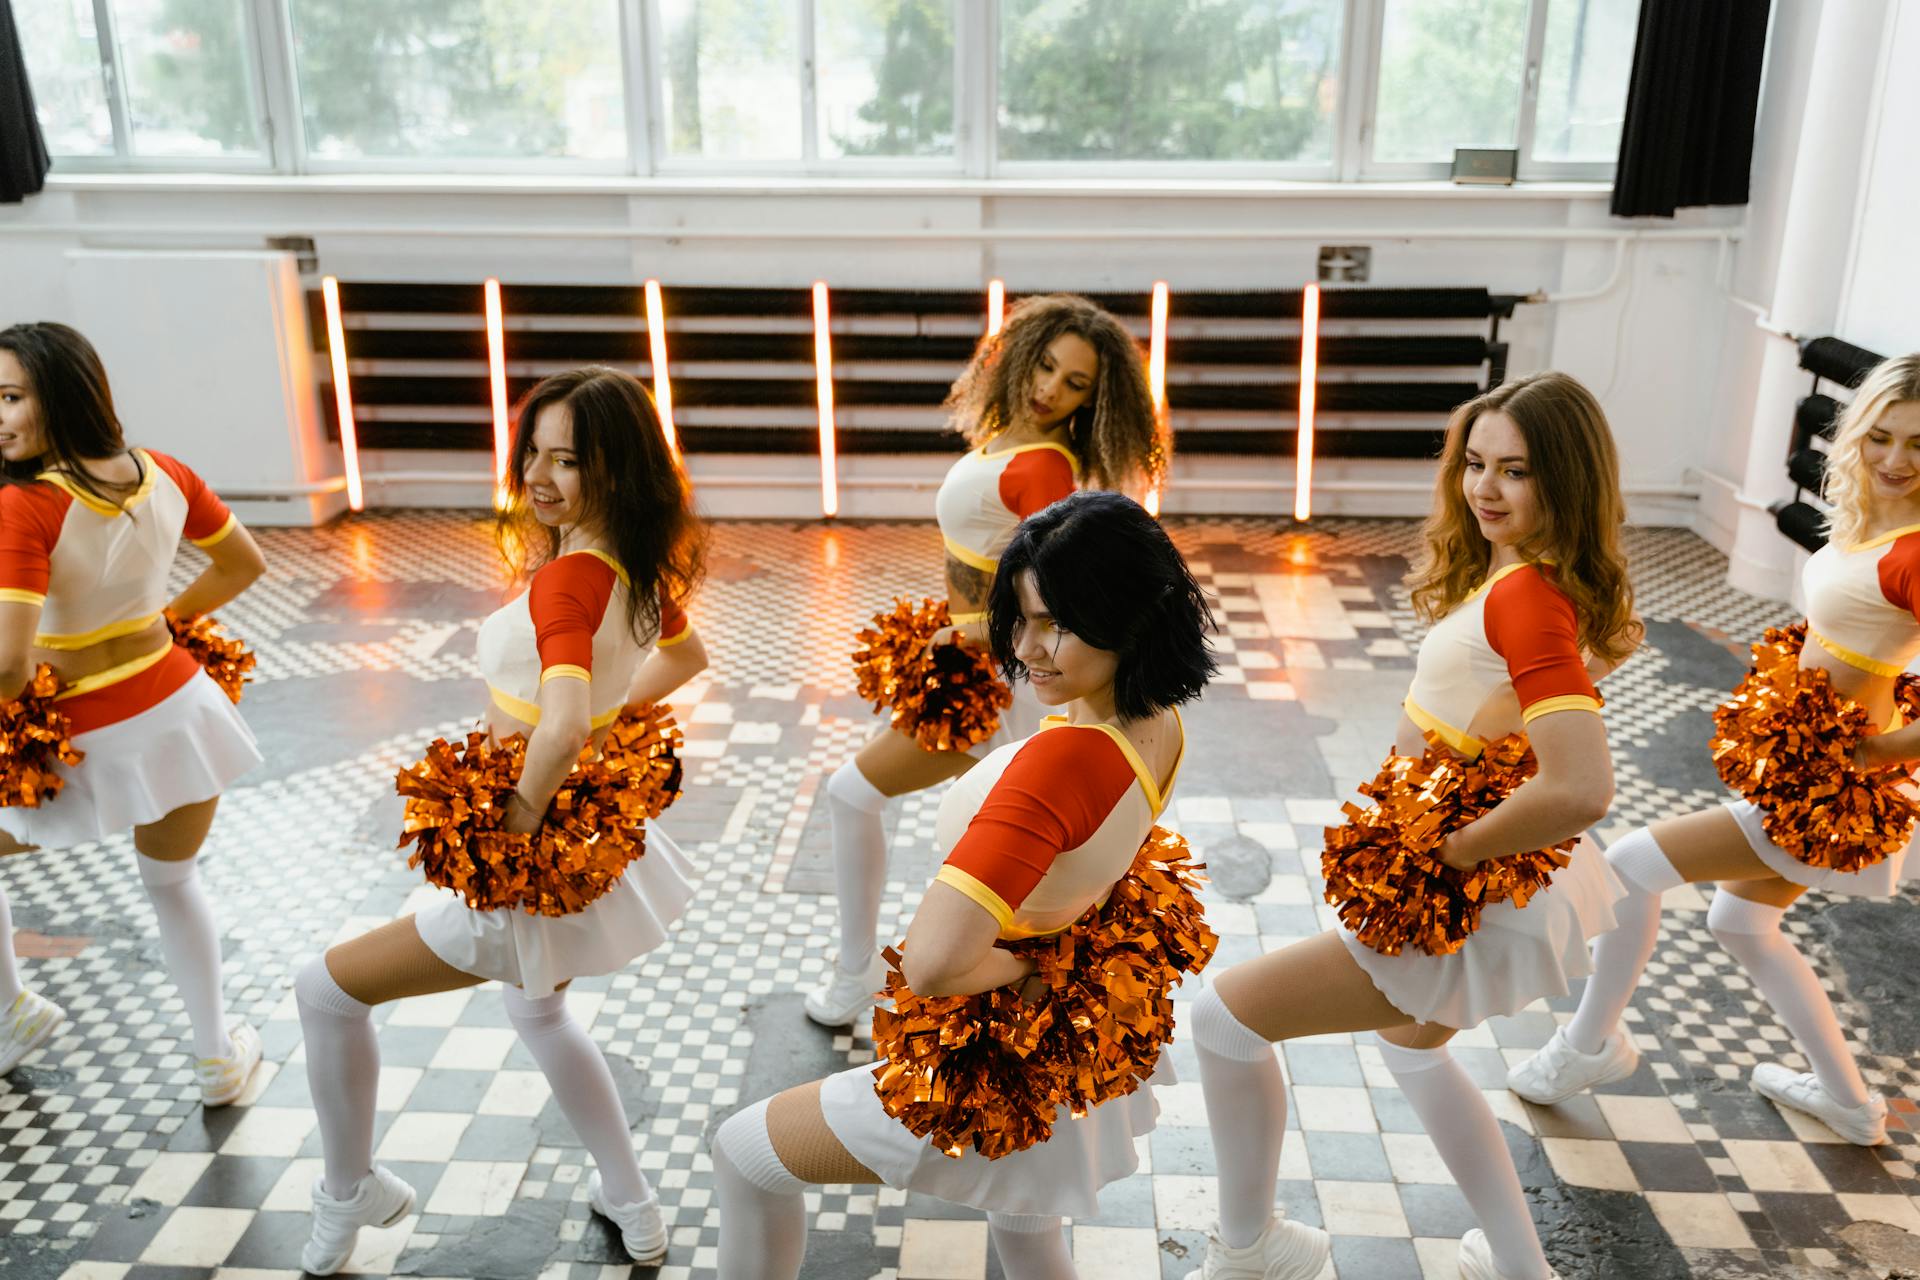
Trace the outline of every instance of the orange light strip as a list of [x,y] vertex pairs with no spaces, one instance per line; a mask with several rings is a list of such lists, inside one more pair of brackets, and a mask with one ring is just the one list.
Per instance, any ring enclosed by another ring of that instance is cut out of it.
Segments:
[[823,517],[834,518],[838,511],[837,468],[829,300],[828,287],[824,281],[816,281],[813,286],[813,299],[821,477],[821,500]]
[[679,449],[673,416],[671,387],[668,366],[667,339],[661,286],[657,279],[648,279],[644,287],[655,405],[669,449],[678,457]]
[[1298,413],[1296,494],[1294,510],[1295,520],[1304,521],[1310,519],[1316,397],[1317,351],[1320,308],[1320,293],[1317,283],[1305,285],[1303,293],[1299,403]]
[[987,324],[986,333],[989,337],[997,335],[1002,329],[1004,317],[1005,295],[1004,280],[994,279],[988,283],[987,304]]
[[504,325],[500,282],[496,277],[485,281],[485,312],[488,347],[490,389],[493,425],[496,487],[503,490],[511,445],[504,348]]
[[[1166,390],[1166,354],[1169,290],[1167,282],[1158,280],[1153,287],[1151,309],[1151,327],[1149,353],[1149,377],[1151,397],[1156,419],[1164,426],[1168,417]],[[1146,494],[1145,507],[1150,515],[1158,516],[1160,509],[1161,490],[1157,485]]]
[[321,283],[333,382],[346,478],[347,493],[350,509],[357,512],[364,510],[364,495],[358,450],[357,429],[350,387],[347,357],[337,279],[326,275]]

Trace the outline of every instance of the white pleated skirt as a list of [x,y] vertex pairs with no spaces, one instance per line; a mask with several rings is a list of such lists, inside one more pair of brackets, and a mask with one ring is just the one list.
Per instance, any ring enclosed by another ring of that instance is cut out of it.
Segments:
[[1341,935],[1347,949],[1390,1003],[1415,1020],[1465,1030],[1493,1016],[1515,1014],[1539,998],[1569,994],[1571,981],[1593,972],[1587,941],[1616,927],[1613,905],[1627,893],[1597,844],[1584,836],[1572,852],[1570,865],[1554,874],[1549,888],[1534,896],[1523,910],[1506,901],[1483,909],[1480,928],[1451,956],[1434,956],[1409,948],[1396,957],[1373,951],[1342,925]]
[[1764,828],[1764,812],[1751,802],[1743,799],[1725,803],[1725,807],[1740,827],[1756,855],[1775,873],[1794,884],[1830,893],[1888,898],[1896,892],[1912,842],[1877,864],[1852,872],[1811,866],[1777,846],[1767,835]]
[[660,946],[693,897],[695,875],[678,846],[658,826],[647,825],[645,851],[604,894],[574,915],[551,917],[505,908],[477,912],[452,894],[415,915],[419,935],[428,948],[449,965],[468,974],[521,987],[528,997],[544,997],[575,978],[617,972],[638,956]]
[[60,766],[66,784],[58,795],[40,807],[0,807],[0,828],[20,843],[55,849],[90,843],[157,821],[179,808],[216,798],[234,781],[262,762],[253,734],[228,696],[204,671],[199,671],[161,702],[129,718],[74,736],[73,742],[86,756],[77,766]]
[[1178,1083],[1168,1054],[1163,1052],[1152,1076],[1133,1093],[1098,1106],[1076,1120],[1067,1107],[1060,1107],[1051,1137],[1045,1142],[991,1161],[970,1150],[952,1158],[887,1114],[874,1089],[873,1065],[855,1067],[828,1077],[820,1090],[824,1119],[849,1152],[892,1188],[919,1192],[980,1210],[1016,1214],[1091,1217],[1097,1214],[1100,1188],[1132,1174],[1139,1165],[1135,1139],[1154,1130],[1159,1111],[1152,1086]]

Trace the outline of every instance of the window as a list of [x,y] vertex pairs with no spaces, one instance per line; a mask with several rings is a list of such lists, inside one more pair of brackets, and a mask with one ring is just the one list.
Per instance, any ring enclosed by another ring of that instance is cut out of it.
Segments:
[[1332,105],[1337,95],[1344,4],[1335,0],[1002,0],[1000,30],[999,156],[1008,160],[1210,161],[1326,164],[1332,160]]
[[1442,179],[1458,146],[1516,147],[1522,178],[1609,178],[1618,148],[1641,0],[14,0],[41,122],[57,164],[70,168],[574,172],[703,174],[1102,175],[1149,181],[1158,174],[1354,179]]

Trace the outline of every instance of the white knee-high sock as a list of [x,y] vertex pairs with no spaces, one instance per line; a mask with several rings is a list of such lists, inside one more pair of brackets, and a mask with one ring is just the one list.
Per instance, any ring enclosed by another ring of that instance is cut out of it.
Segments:
[[1381,1040],[1377,1041],[1384,1061],[1424,1127],[1486,1234],[1497,1267],[1505,1280],[1545,1280],[1551,1274],[1497,1118],[1485,1098],[1446,1048],[1409,1049]]
[[773,1147],[767,1122],[768,1101],[763,1099],[733,1114],[717,1131],[711,1146],[721,1220],[717,1263],[719,1280],[797,1280],[805,1252],[807,1229],[802,1182],[785,1169]]
[[1708,912],[1708,929],[1717,941],[1744,969],[1809,1060],[1814,1074],[1830,1095],[1845,1106],[1861,1106],[1867,1102],[1868,1090],[1827,996],[1808,961],[1784,935],[1781,928],[1786,909],[1744,899],[1722,890],[1715,894]]
[[380,1059],[370,1006],[345,993],[328,971],[324,957],[317,957],[299,971],[294,986],[305,1046],[308,1080],[323,1145],[325,1191],[336,1198],[350,1197],[361,1180],[371,1173],[373,1137]]
[[1579,1052],[1596,1055],[1617,1029],[1657,942],[1662,893],[1684,882],[1648,829],[1639,827],[1606,849],[1607,860],[1628,890],[1627,896],[1613,905],[1618,927],[1594,940],[1592,947],[1593,969],[1573,1018],[1565,1026],[1566,1041]]
[[503,994],[507,1017],[547,1079],[561,1110],[594,1158],[607,1199],[616,1206],[649,1200],[653,1193],[636,1160],[629,1122],[606,1060],[586,1030],[570,1014],[563,991],[532,999],[516,988],[508,987]]
[[18,975],[13,940],[13,927],[9,901],[3,887],[0,885],[0,1013],[4,1013],[18,998],[22,990]]
[[888,799],[860,771],[856,762],[849,760],[831,776],[825,788],[831,821],[840,930],[838,965],[843,972],[860,973],[871,964],[876,952],[877,919],[885,883],[888,851],[881,817]]
[[1240,1021],[1210,986],[1193,1005],[1192,1025],[1208,1119],[1217,1162],[1220,1239],[1232,1249],[1253,1245],[1272,1220],[1287,1113],[1285,1083],[1272,1044]]
[[228,1057],[232,1052],[225,1017],[220,940],[211,908],[198,874],[197,858],[166,862],[135,853],[139,873],[156,916],[160,941],[167,968],[189,1016],[196,1056],[203,1059]]
[[1040,1215],[1018,1215],[988,1212],[989,1236],[1007,1280],[1076,1280],[1077,1275],[1062,1221],[1059,1217]]

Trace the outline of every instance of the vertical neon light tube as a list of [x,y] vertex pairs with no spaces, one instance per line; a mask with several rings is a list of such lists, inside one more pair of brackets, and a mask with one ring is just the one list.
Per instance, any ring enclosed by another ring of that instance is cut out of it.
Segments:
[[990,337],[998,334],[1001,330],[1004,318],[1005,288],[1003,280],[995,278],[988,283],[987,304],[987,322],[986,335]]
[[1316,399],[1317,351],[1320,305],[1320,292],[1317,284],[1307,284],[1303,290],[1300,379],[1297,440],[1297,467],[1294,518],[1303,522],[1310,518]]
[[322,282],[323,301],[333,381],[350,509],[356,512],[364,510],[364,497],[357,438],[357,429],[349,381],[348,365],[337,279],[327,275]]
[[[1149,376],[1151,396],[1156,419],[1164,426],[1168,418],[1166,390],[1166,353],[1169,289],[1167,282],[1159,280],[1153,287],[1151,309],[1151,328],[1149,354]],[[1157,485],[1147,493],[1144,506],[1148,513],[1157,517],[1160,510],[1161,490]]]
[[838,513],[837,469],[831,342],[829,328],[830,315],[828,287],[824,281],[816,281],[813,286],[813,299],[821,477],[822,516],[833,519]]
[[667,340],[661,287],[658,279],[648,279],[644,287],[655,405],[670,451],[678,457],[679,449],[673,417],[671,386],[668,369]]
[[506,500],[505,477],[511,448],[504,347],[504,327],[500,281],[496,278],[488,278],[484,285],[485,313],[494,446],[495,508],[504,509]]

